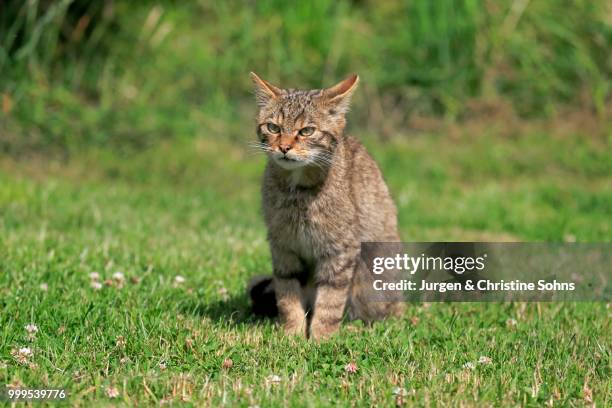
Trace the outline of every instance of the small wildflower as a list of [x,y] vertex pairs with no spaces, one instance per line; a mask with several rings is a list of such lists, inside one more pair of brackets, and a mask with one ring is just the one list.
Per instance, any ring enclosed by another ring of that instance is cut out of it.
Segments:
[[124,282],[125,280],[125,276],[122,272],[118,271],[114,273],[113,273],[112,277],[115,281],[120,282]]
[[183,284],[187,280],[182,276],[179,275],[175,276],[173,284],[174,287],[177,287]]
[[[395,405],[398,406],[402,406],[406,404],[406,402],[405,397],[409,395],[408,391],[405,389],[401,387],[395,387],[392,391],[392,392],[395,397]],[[414,395],[414,390],[412,392]]]
[[11,354],[18,362],[22,364],[26,364],[29,362],[29,358],[32,357],[33,353],[31,349],[28,347],[23,347],[16,350],[12,350]]
[[158,363],[160,364],[158,365],[160,370],[165,370],[167,367],[166,363],[162,361],[163,362]]
[[518,323],[516,319],[510,318],[506,320],[506,326],[509,327],[516,327]]
[[44,292],[48,291],[48,284],[46,283],[41,283],[39,286],[40,290],[44,291]]
[[492,359],[486,356],[480,356],[478,363],[483,364],[490,364],[492,363]]
[[98,281],[100,278],[100,274],[97,272],[92,272],[89,274],[89,278],[93,281]]
[[116,388],[111,386],[106,388],[105,392],[108,398],[117,398],[120,394],[119,395],[119,390]]
[[344,368],[345,372],[350,373],[356,373],[358,369],[357,365],[353,362],[348,362],[350,363],[346,364]]
[[25,330],[30,334],[35,334],[38,332],[38,328],[35,324],[31,323],[25,326]]
[[222,364],[222,368],[225,369],[229,369],[233,367],[233,363],[232,359],[228,358],[224,359],[224,360]]
[[33,341],[36,340],[36,335],[38,331],[38,327],[34,324],[30,323],[24,327],[28,334],[27,333],[27,338],[29,341]]
[[268,382],[273,384],[277,384],[281,382],[281,378],[277,375],[270,375],[267,379]]
[[471,370],[474,370],[475,368],[475,364],[472,362],[468,362],[463,365],[463,368]]
[[102,289],[103,285],[99,282],[96,281],[92,282],[90,283],[91,288],[95,290],[99,290]]
[[38,331],[38,329],[36,325],[30,324],[25,326],[26,331],[28,332],[27,336],[27,340],[30,341],[35,341],[36,339],[36,334]]

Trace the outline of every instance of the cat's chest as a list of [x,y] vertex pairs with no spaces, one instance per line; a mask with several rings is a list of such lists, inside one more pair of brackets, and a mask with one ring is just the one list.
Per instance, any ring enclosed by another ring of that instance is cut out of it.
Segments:
[[267,211],[266,218],[271,233],[278,239],[283,240],[284,244],[303,256],[307,258],[316,257],[320,246],[327,243],[333,216],[319,200],[303,195],[296,194],[276,197],[275,205]]
[[321,205],[316,199],[298,194],[280,196],[276,197],[275,204],[269,216],[272,225],[278,228],[282,228],[288,234],[298,235],[299,234],[316,234],[320,229],[324,229],[329,214],[326,214]]

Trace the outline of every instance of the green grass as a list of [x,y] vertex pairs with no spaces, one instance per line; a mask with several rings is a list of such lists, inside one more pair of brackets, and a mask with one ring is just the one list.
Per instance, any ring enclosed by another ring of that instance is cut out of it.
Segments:
[[[30,387],[67,387],[72,405],[157,404],[163,399],[179,400],[183,394],[195,405],[261,406],[390,405],[396,403],[395,386],[406,389],[405,403],[423,405],[542,405],[551,401],[558,406],[588,404],[590,394],[599,407],[611,404],[610,372],[610,309],[603,303],[413,304],[402,318],[365,327],[358,322],[344,324],[340,335],[323,344],[284,338],[273,320],[255,320],[250,314],[244,293],[247,277],[271,271],[259,201],[259,182],[264,161],[260,156],[250,156],[240,145],[204,137],[161,145],[132,155],[104,149],[86,150],[67,164],[46,159],[16,160],[3,157],[0,166],[0,384],[17,383]],[[609,141],[577,135],[562,137],[538,132],[504,139],[485,133],[452,139],[435,134],[382,145],[369,137],[366,144],[381,164],[399,207],[403,240],[497,240],[610,242],[612,206]],[[127,277],[125,287],[105,286],[100,290],[91,289],[89,274],[96,271],[106,280],[119,270]],[[32,367],[18,363],[11,352],[26,345],[33,349]],[[32,322],[40,328],[35,340],[29,341],[24,326]],[[477,361],[483,355],[493,362],[465,369],[464,364]],[[120,395],[115,401],[106,396],[107,387],[116,387]],[[344,366],[356,362],[357,373],[346,373]],[[224,359],[232,359],[232,368],[222,368]],[[176,275],[185,276],[185,283],[175,285]],[[280,376],[280,384],[268,381],[271,375]]]
[[234,136],[245,130],[232,125],[251,115],[252,86],[247,73],[254,70],[272,82],[288,87],[328,87],[353,71],[361,75],[361,90],[356,94],[354,122],[378,132],[410,127],[414,117],[440,117],[453,122],[498,111],[531,117],[563,115],[568,108],[592,113],[592,121],[610,112],[612,66],[607,58],[612,45],[609,1],[560,1],[392,0],[383,2],[318,0],[296,4],[275,0],[245,3],[240,1],[208,1],[90,2],[82,0],[64,0],[55,2],[10,0],[0,12],[0,129],[0,151],[13,153],[31,149],[73,151],[85,146],[148,146],[159,140],[194,136],[201,128]]

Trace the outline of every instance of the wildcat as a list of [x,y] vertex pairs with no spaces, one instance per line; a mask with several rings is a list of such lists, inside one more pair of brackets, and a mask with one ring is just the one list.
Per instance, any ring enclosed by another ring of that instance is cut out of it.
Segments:
[[273,265],[273,278],[253,278],[248,289],[256,312],[272,315],[278,311],[285,332],[319,340],[327,338],[338,329],[346,311],[351,318],[370,322],[400,312],[402,308],[400,302],[375,302],[369,300],[373,277],[360,257],[361,241],[399,242],[396,209],[378,166],[358,141],[344,133],[350,98],[360,78],[353,74],[337,85],[321,90],[280,89],[251,72],[251,77],[256,87],[258,148],[267,154],[268,160],[263,179],[262,192],[263,208]]

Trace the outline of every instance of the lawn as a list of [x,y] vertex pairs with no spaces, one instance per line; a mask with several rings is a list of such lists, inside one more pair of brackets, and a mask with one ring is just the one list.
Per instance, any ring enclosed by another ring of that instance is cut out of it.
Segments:
[[[194,405],[262,406],[373,405],[411,404],[426,405],[588,405],[609,406],[612,402],[610,383],[610,308],[604,303],[412,304],[404,317],[366,327],[358,322],[345,323],[339,335],[321,344],[283,336],[275,321],[252,318],[244,290],[249,276],[270,272],[270,259],[260,212],[259,185],[264,159],[238,144],[201,136],[196,139],[158,144],[137,154],[87,148],[67,163],[39,157],[19,160],[3,157],[0,165],[0,384],[68,389],[70,405],[141,404],[187,401]],[[609,242],[612,237],[612,185],[609,140],[577,134],[561,135],[535,131],[505,138],[485,131],[452,138],[439,134],[404,137],[385,145],[368,136],[365,142],[381,164],[399,208],[402,237],[405,241],[441,240]]]

